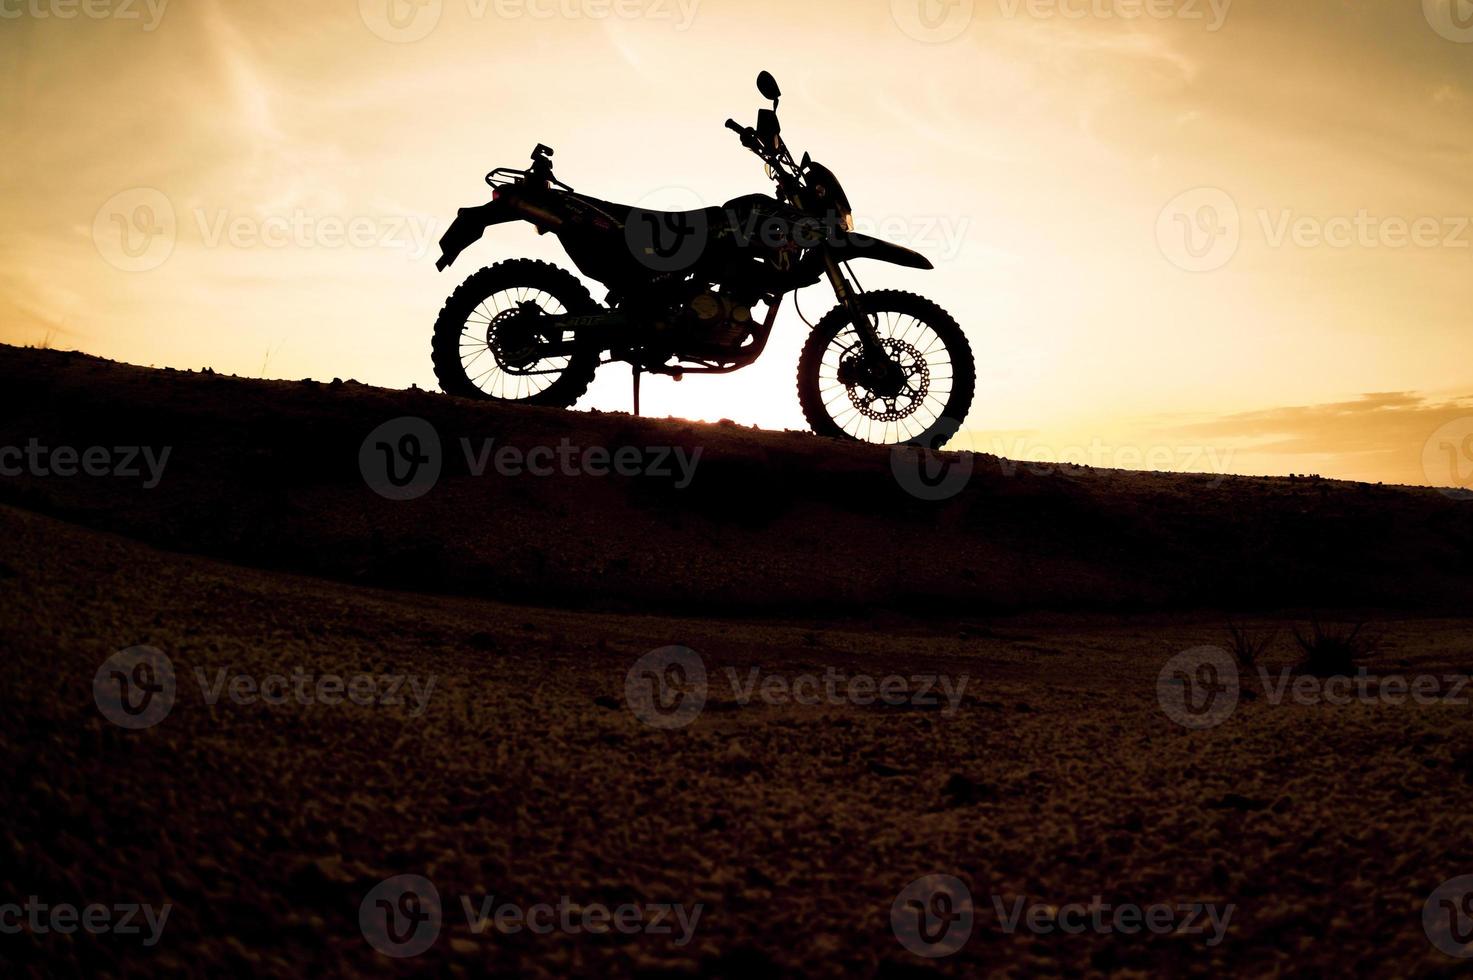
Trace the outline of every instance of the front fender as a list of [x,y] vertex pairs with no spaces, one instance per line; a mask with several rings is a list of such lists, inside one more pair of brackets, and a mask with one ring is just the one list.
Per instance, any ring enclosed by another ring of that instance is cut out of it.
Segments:
[[436,262],[437,269],[443,271],[451,265],[465,249],[480,239],[487,227],[520,219],[521,215],[505,201],[494,200],[484,205],[459,209],[457,216],[440,240],[442,255]]
[[828,243],[828,248],[838,261],[852,261],[858,259],[871,259],[910,268],[930,270],[935,267],[924,255],[905,247],[853,232],[837,232]]

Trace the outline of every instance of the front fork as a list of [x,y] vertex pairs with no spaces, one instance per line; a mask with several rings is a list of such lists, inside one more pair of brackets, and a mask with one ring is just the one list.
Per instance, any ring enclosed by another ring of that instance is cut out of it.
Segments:
[[885,354],[875,324],[862,307],[859,294],[848,281],[839,263],[827,250],[824,255],[825,271],[840,304],[846,311],[862,342],[867,360],[883,358]]

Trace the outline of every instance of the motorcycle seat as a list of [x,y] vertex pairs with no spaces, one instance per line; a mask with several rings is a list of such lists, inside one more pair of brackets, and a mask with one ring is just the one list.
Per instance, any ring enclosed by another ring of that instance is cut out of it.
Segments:
[[663,227],[672,228],[705,229],[707,234],[714,234],[721,228],[724,221],[724,210],[719,207],[709,207],[685,211],[663,211],[631,205],[605,201],[579,194],[574,196],[605,213],[622,227],[628,224],[632,215],[637,214],[653,216],[657,223]]

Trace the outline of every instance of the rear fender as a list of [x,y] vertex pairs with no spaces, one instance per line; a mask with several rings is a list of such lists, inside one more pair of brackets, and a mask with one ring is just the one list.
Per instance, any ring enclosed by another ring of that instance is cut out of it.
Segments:
[[443,271],[451,265],[465,249],[480,239],[486,228],[499,224],[522,219],[523,215],[512,204],[509,199],[491,201],[484,205],[459,209],[457,216],[440,240],[442,255],[436,262],[437,269]]

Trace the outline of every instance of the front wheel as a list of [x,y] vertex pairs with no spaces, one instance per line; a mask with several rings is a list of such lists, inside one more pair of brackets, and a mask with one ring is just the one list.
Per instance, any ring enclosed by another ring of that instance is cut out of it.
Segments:
[[866,357],[862,340],[843,306],[835,308],[818,323],[805,344],[798,367],[798,396],[809,426],[820,435],[885,445],[908,443],[931,445],[934,437],[953,435],[970,410],[975,388],[975,364],[970,346],[958,323],[940,306],[916,294],[887,290],[862,294],[858,301],[875,326],[883,357]]

